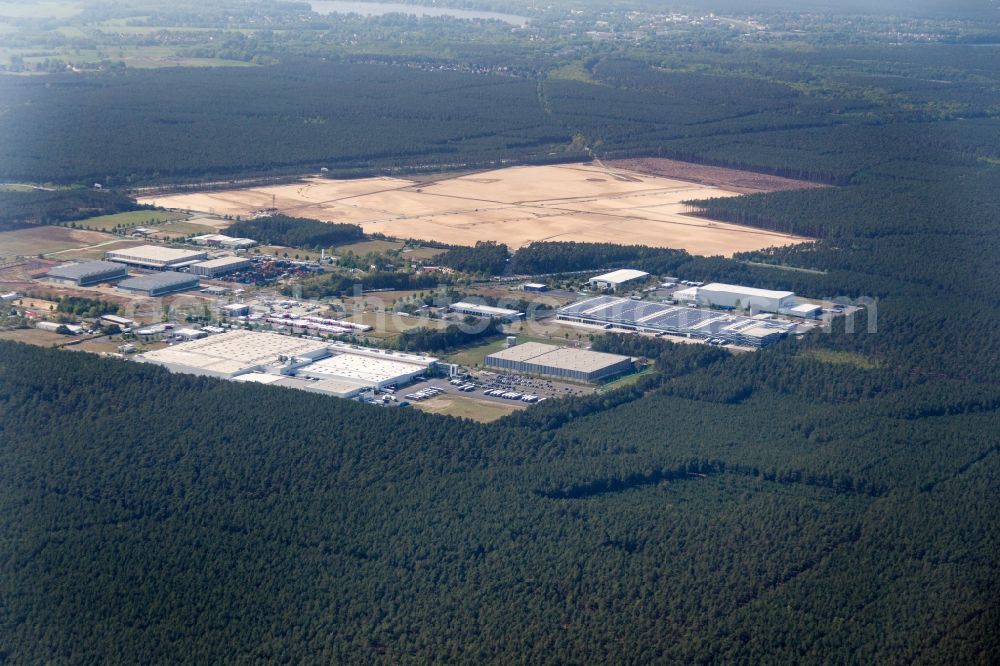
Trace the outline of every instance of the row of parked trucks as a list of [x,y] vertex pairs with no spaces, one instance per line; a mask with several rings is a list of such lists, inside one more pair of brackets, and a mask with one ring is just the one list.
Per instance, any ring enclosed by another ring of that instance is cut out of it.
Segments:
[[[542,402],[548,398],[532,394],[523,393],[505,388],[484,390],[484,395],[511,400],[518,400],[529,404]],[[442,388],[429,386],[417,391],[404,395],[408,400],[417,402],[432,398],[446,391]],[[460,379],[454,379],[449,381],[458,391],[467,392],[472,392],[476,390],[476,384]]]
[[427,387],[419,391],[405,395],[406,398],[412,401],[420,401],[434,397],[444,392],[444,389],[436,387]]
[[546,398],[531,394],[523,394],[519,392],[505,389],[492,389],[484,392],[485,395],[502,398],[510,400],[519,400],[526,403],[537,403],[546,400]]

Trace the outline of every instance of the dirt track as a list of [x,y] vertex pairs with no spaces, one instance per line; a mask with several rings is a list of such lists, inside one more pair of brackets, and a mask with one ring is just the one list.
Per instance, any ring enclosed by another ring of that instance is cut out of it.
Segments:
[[721,167],[710,166],[662,158],[636,158],[632,159],[610,160],[605,162],[608,166],[635,171],[639,173],[682,180],[729,189],[742,193],[783,191],[823,187],[822,184],[747,171]]

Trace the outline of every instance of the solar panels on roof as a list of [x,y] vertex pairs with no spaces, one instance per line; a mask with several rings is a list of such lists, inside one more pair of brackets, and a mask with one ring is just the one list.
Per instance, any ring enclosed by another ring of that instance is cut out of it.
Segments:
[[605,296],[585,300],[559,309],[558,319],[601,325],[608,325],[629,330],[682,335],[703,339],[720,338],[738,344],[753,346],[763,346],[784,337],[790,328],[786,325],[769,323],[747,317],[714,310],[700,309],[613,297]]

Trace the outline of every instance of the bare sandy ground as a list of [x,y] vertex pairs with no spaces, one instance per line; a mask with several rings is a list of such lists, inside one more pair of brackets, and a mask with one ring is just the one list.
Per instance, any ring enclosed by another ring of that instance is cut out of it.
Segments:
[[605,163],[611,166],[655,176],[661,176],[717,186],[741,192],[770,192],[825,187],[823,184],[748,171],[703,165],[663,158],[634,158],[630,159],[611,160]]
[[273,204],[282,214],[358,224],[367,232],[471,246],[478,240],[497,240],[513,248],[543,240],[623,243],[676,248],[703,255],[724,255],[811,240],[806,238],[705,219],[686,214],[685,200],[739,195],[741,191],[595,164],[573,164],[552,166],[515,167],[424,183],[389,177],[339,181],[313,178],[289,185],[155,196],[140,199],[141,203],[219,215],[248,216]]

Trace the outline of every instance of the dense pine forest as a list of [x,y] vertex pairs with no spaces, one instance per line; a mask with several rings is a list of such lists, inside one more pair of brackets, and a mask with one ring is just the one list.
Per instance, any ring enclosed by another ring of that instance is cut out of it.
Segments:
[[0,133],[11,139],[0,145],[0,179],[115,185],[259,174],[314,173],[326,167],[330,176],[576,160],[590,156],[656,155],[749,169],[832,184],[858,184],[875,177],[927,179],[944,170],[990,163],[1000,151],[993,121],[1000,98],[1000,67],[983,49],[963,44],[861,48],[826,47],[810,54],[791,50],[739,53],[703,49],[696,52],[594,56],[571,78],[540,69],[519,75],[454,71],[447,67],[404,66],[290,57],[273,66],[232,69],[168,69],[0,78]]
[[238,220],[227,228],[227,233],[234,236],[251,238],[263,243],[303,248],[326,248],[358,241],[364,238],[363,230],[358,225],[341,223],[326,223],[315,220],[279,215],[246,220]]
[[[182,69],[83,76],[59,75],[40,78],[0,77],[0,133],[13,139],[0,145],[0,179],[83,182],[91,180],[113,185],[204,177],[230,177],[248,173],[315,172],[328,167],[333,175],[381,167],[460,163],[489,165],[507,157],[539,162],[584,158],[584,153],[561,150],[572,138],[538,104],[535,82],[518,78],[450,72],[424,72],[402,67],[305,61],[267,67],[232,70]],[[38,159],[40,151],[51,159]]]
[[37,189],[8,191],[0,190],[0,231],[79,220],[95,216],[135,210],[142,208],[130,196],[117,192],[77,188],[76,189],[60,190]]
[[[830,187],[695,202],[715,218],[810,236],[817,242],[720,258],[626,244],[536,243],[514,252],[495,244],[446,251],[441,262],[477,274],[540,274],[628,266],[689,279],[733,282],[863,305],[861,313],[753,354],[630,336],[594,336],[593,349],[646,358],[653,371],[594,395],[552,400],[487,425],[405,409],[384,409],[282,388],[168,374],[161,368],[0,341],[0,663],[411,663],[994,664],[1000,654],[1000,306],[1000,64],[990,26],[932,44],[896,31],[878,43],[823,33],[789,46],[714,40],[711,31],[666,46],[585,40],[533,45],[464,42],[419,59],[381,52],[353,58],[315,51],[329,33],[318,30],[281,54],[263,9],[253,32],[202,46],[265,65],[228,70],[123,68],[0,79],[0,179],[123,185],[303,172],[349,175],[600,157],[665,156],[813,180]],[[129,203],[117,195],[67,189],[67,193],[0,193],[0,213],[10,226],[65,219],[76,207],[109,212]],[[442,278],[375,270],[360,279],[365,289],[432,289]],[[322,274],[287,289],[311,299],[348,293],[358,279]],[[467,341],[447,331],[415,331],[397,342],[406,348],[441,349]],[[316,229],[297,222],[257,232],[310,235]],[[376,25],[396,39],[401,18]],[[67,312],[92,306],[66,301]]]

